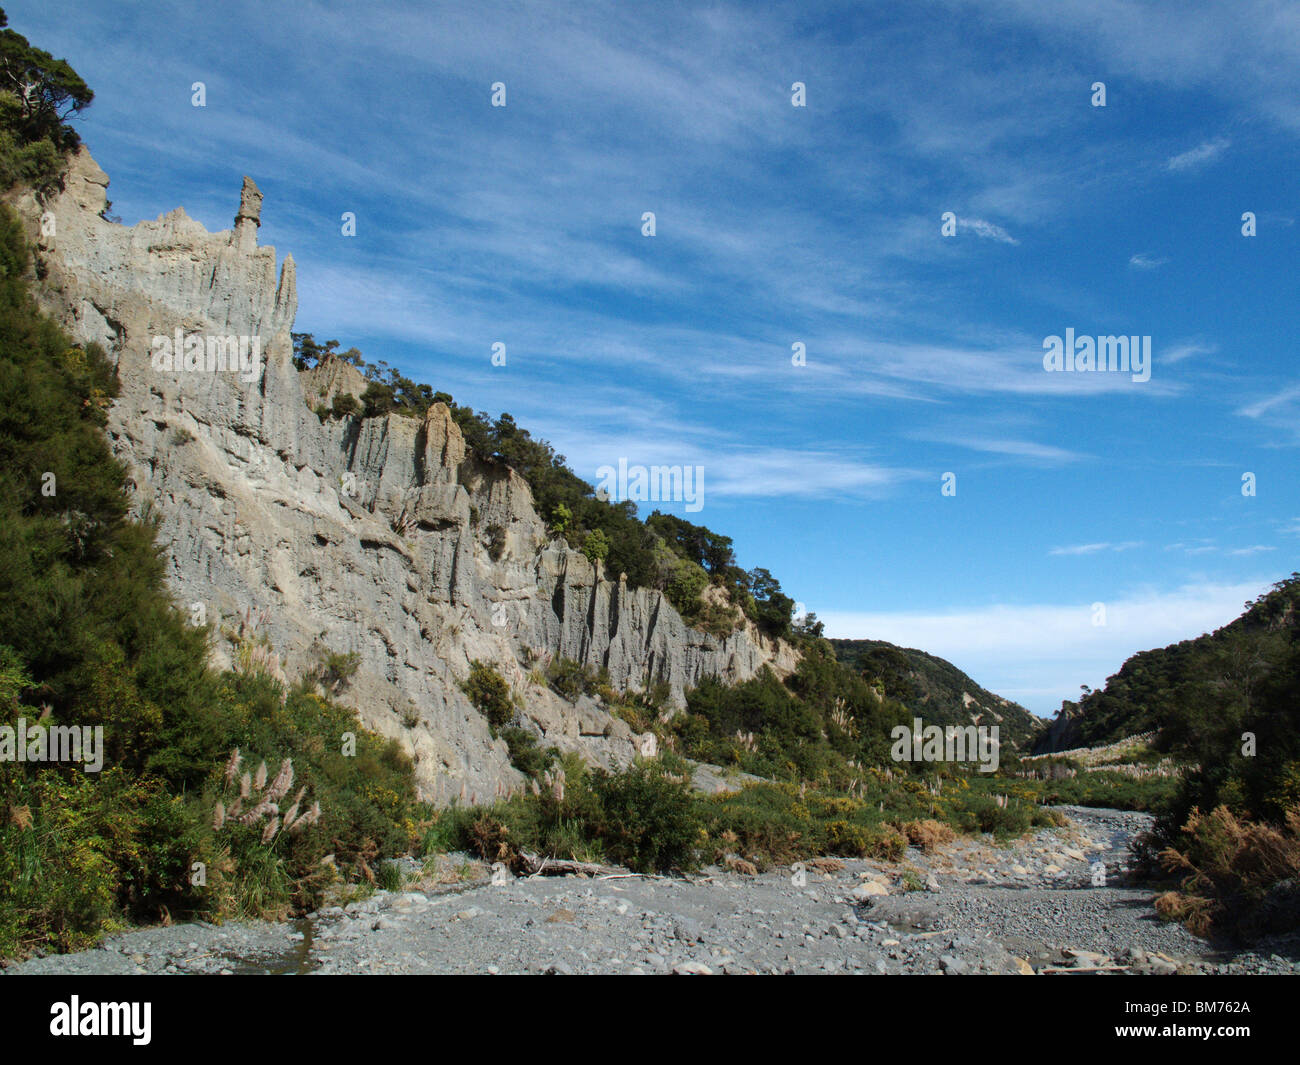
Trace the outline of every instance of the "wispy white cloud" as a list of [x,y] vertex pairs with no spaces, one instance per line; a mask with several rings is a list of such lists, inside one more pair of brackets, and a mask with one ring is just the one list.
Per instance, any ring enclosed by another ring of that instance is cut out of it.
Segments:
[[935,436],[928,438],[938,442],[945,443],[980,452],[1022,458],[1055,464],[1076,462],[1089,457],[1084,452],[1025,440],[1005,439],[992,439],[973,437],[950,437]]
[[1228,18],[1222,4],[1164,0],[1130,3],[1117,0],[1059,0],[1047,5],[1038,0],[953,0],[963,6],[992,13],[1013,23],[1034,28],[1050,43],[1094,59],[1099,69],[1110,69],[1135,82],[1214,92],[1293,132],[1300,132],[1300,17],[1290,0],[1237,0]]
[[998,337],[988,346],[875,341],[854,335],[824,337],[819,347],[842,362],[846,378],[835,385],[851,392],[865,381],[881,378],[901,382],[924,395],[942,397],[974,393],[1016,395],[1078,395],[1125,394],[1139,399],[1178,395],[1186,389],[1182,383],[1153,377],[1145,382],[1132,382],[1130,375],[1119,373],[1057,373],[1044,371],[1042,336]]
[[1169,364],[1175,364],[1199,355],[1218,353],[1218,346],[1214,344],[1196,341],[1180,342],[1156,352],[1160,361]]
[[1048,554],[1055,556],[1070,556],[1089,555],[1104,552],[1121,552],[1143,546],[1141,541],[1127,541],[1118,543],[1104,542],[1058,547],[1051,549]]
[[1290,446],[1300,443],[1300,385],[1291,385],[1237,409],[1236,413],[1259,423],[1274,434],[1269,442],[1271,446]]
[[1290,404],[1300,398],[1300,385],[1291,386],[1263,399],[1239,408],[1238,413],[1249,418],[1258,419]]
[[664,409],[623,410],[603,402],[579,403],[571,410],[575,420],[551,439],[578,475],[595,484],[600,466],[615,466],[624,458],[629,466],[686,465],[702,468],[706,509],[709,500],[762,499],[847,501],[880,499],[892,494],[900,485],[931,475],[921,470],[887,464],[843,449],[812,446],[760,446],[737,438],[733,433],[716,427],[700,428],[673,420]]
[[1143,270],[1154,270],[1169,262],[1168,258],[1150,256],[1143,253],[1136,253],[1129,260],[1129,265],[1135,268]]
[[1188,542],[1179,542],[1167,545],[1163,550],[1170,551],[1179,551],[1187,555],[1192,556],[1218,552],[1221,549],[1210,540],[1199,539]]
[[959,232],[966,231],[984,239],[988,239],[1011,245],[1017,245],[1021,243],[1016,239],[1003,227],[982,219],[959,218],[957,222],[957,228]]
[[725,497],[745,498],[826,499],[879,498],[900,482],[919,475],[910,471],[863,463],[834,452],[770,448],[746,448],[719,453],[710,467],[710,489]]
[[1224,137],[1210,141],[1205,141],[1196,147],[1170,157],[1166,162],[1165,167],[1168,171],[1178,172],[1195,169],[1212,162],[1224,153],[1232,142]]

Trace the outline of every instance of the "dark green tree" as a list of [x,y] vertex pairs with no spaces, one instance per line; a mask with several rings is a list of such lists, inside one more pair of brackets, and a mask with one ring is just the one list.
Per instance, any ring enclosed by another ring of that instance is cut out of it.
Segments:
[[[0,92],[6,112],[6,126],[15,130],[26,143],[48,140],[62,153],[79,145],[79,135],[66,123],[92,103],[94,93],[67,62],[31,45],[26,38],[12,29],[4,28],[0,33]],[[0,8],[0,27],[8,27],[7,15]]]

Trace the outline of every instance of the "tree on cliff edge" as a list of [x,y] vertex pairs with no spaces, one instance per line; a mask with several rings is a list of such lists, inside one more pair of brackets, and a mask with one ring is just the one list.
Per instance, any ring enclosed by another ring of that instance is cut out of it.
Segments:
[[[47,138],[63,149],[75,148],[79,143],[78,134],[65,122],[90,104],[95,94],[65,60],[56,60],[48,52],[31,46],[27,39],[13,30],[4,28],[0,35],[0,90],[12,94],[18,103],[22,131],[28,140]],[[0,8],[0,28],[7,27],[7,16]]]
[[62,172],[65,155],[81,143],[77,133],[67,122],[91,103],[94,93],[68,63],[32,46],[23,35],[7,28],[7,16],[0,8],[0,184],[7,188],[19,180],[39,190],[53,181]]

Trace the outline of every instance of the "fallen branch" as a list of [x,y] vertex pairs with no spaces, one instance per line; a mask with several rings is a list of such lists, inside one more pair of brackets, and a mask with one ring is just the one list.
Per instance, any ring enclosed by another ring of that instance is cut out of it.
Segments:
[[658,874],[654,874],[624,872],[622,873],[612,873],[601,875],[597,878],[604,880],[610,880],[630,878],[673,879]]
[[578,875],[591,877],[625,875],[634,875],[616,867],[568,859],[558,859],[521,852],[519,857],[523,872],[531,876],[548,875],[553,876]]

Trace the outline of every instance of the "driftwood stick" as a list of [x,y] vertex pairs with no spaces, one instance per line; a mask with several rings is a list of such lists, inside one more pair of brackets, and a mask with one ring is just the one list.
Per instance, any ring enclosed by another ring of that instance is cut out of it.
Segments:
[[568,859],[557,859],[549,857],[541,857],[521,851],[520,858],[524,871],[531,876],[546,875],[583,875],[595,877],[609,875],[632,875],[616,867]]
[[664,879],[671,879],[671,878],[656,874],[651,874],[626,872],[620,873],[609,873],[598,876],[599,879],[606,880],[633,878]]

